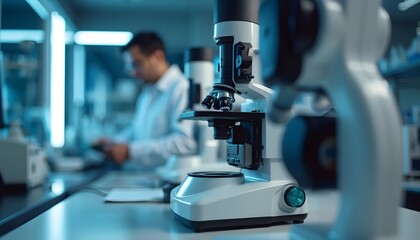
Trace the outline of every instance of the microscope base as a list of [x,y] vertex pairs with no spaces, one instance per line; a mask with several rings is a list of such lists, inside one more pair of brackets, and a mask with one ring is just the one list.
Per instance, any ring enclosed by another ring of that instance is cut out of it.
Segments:
[[268,226],[277,224],[294,223],[302,223],[307,215],[307,206],[305,202],[299,208],[291,207],[286,204],[285,197],[289,188],[297,185],[293,180],[263,181],[246,181],[242,178],[238,177],[238,173],[233,173],[235,176],[231,178],[225,177],[193,177],[189,176],[183,181],[181,185],[173,189],[171,193],[170,205],[175,218],[197,232],[216,230]]
[[186,219],[172,211],[173,214],[176,219],[185,225],[191,228],[196,232],[215,231],[220,230],[224,230],[244,228],[250,228],[265,227],[282,224],[292,223],[296,224],[303,223],[307,216],[307,214],[301,214],[284,216],[272,217],[257,217],[253,218],[231,219],[220,220],[198,221],[193,221]]

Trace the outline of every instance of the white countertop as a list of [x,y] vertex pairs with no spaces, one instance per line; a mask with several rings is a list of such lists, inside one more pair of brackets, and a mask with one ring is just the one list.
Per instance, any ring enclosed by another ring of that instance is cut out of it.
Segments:
[[[87,189],[71,196],[37,217],[2,237],[2,239],[41,239],[46,240],[50,239],[59,240],[99,239],[103,240],[110,239],[214,239],[222,240],[259,239],[288,239],[288,232],[293,225],[282,225],[260,228],[195,233],[175,219],[171,213],[169,204],[159,203],[104,203],[104,196],[97,192]],[[316,223],[327,223],[334,220],[338,202],[339,194],[333,191],[320,191],[318,192],[307,192],[309,211],[308,217],[303,224]],[[108,189],[115,187],[137,187],[144,184],[146,179],[132,173],[111,173],[94,183],[95,188]],[[416,239],[420,234],[419,221],[420,223],[420,212],[400,208],[400,239]]]

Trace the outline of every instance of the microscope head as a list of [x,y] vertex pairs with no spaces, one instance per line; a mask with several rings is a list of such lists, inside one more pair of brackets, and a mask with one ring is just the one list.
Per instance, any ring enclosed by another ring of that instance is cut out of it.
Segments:
[[259,29],[258,22],[258,13],[260,2],[259,0],[215,0],[214,25],[214,41],[219,47],[219,59],[218,70],[220,74],[219,79],[215,81],[212,91],[206,96],[202,102],[202,106],[207,109],[211,109],[220,110],[226,112],[232,110],[232,106],[235,101],[234,94],[242,94],[243,88],[247,86],[254,77],[253,72],[253,54],[258,51],[259,47],[258,38]]
[[[265,116],[266,110],[274,91],[258,83],[261,78],[260,74],[258,13],[260,6],[260,0],[215,0],[214,25],[214,40],[219,48],[219,63],[217,67],[219,74],[219,78],[215,80],[211,91],[200,104],[206,109],[213,109],[221,111],[205,111],[182,115],[181,119],[204,120],[209,122],[209,126],[214,128],[214,138],[228,141],[227,156],[228,163],[242,168],[256,170],[262,164],[263,158],[270,159],[279,159],[280,154],[278,148],[279,136],[283,130],[282,126],[272,124]],[[232,106],[235,101],[235,93],[245,99],[240,111],[232,111]],[[268,169],[269,164],[264,165]]]

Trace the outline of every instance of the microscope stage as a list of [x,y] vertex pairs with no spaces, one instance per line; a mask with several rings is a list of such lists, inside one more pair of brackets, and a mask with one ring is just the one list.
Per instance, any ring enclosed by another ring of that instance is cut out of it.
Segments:
[[185,112],[180,115],[180,119],[187,120],[202,120],[207,121],[216,119],[223,120],[230,120],[241,121],[248,120],[246,121],[261,119],[265,118],[265,114],[264,113],[256,112],[231,112],[211,111],[188,111],[190,112]]

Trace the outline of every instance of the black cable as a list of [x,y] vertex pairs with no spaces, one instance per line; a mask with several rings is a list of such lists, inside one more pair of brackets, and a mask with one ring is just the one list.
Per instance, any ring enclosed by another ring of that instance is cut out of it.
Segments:
[[81,192],[87,192],[95,194],[99,196],[104,197],[108,194],[109,191],[103,190],[102,190],[99,188],[91,186],[86,186],[88,187],[84,187],[79,190]]

